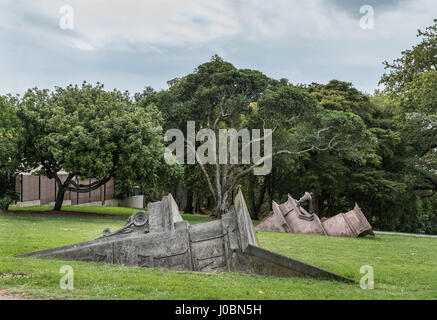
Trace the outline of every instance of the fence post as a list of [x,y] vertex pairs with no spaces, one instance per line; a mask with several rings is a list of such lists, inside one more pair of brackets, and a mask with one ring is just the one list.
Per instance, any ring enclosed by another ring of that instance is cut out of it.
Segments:
[[[79,192],[76,192],[77,203],[75,204],[79,205]],[[76,175],[76,183],[79,184],[79,179]]]
[[20,202],[23,202],[24,197],[23,196],[23,174],[20,174]]

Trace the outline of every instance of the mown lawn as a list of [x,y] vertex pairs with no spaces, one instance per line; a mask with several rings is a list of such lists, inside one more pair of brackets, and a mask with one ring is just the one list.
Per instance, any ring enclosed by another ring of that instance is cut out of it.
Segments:
[[[139,209],[122,207],[100,206],[63,206],[62,211],[78,212],[87,213],[95,213],[112,214],[117,216],[125,214],[126,218],[120,218],[124,221],[123,219],[127,219],[128,216],[134,213],[139,210],[147,210],[145,209]],[[26,207],[10,206],[8,211],[37,211],[41,212],[45,211],[49,211],[53,209],[53,206],[34,206]],[[183,214],[184,218],[192,224],[194,224],[211,221],[210,216],[199,214]],[[255,225],[259,223],[259,220],[254,222]]]
[[[319,236],[258,232],[259,241],[263,247],[355,279],[358,284],[350,284],[301,278],[280,278],[232,273],[203,274],[194,272],[180,272],[161,269],[140,268],[72,261],[12,258],[17,254],[90,240],[100,235],[105,227],[115,230],[124,224],[126,217],[116,215],[112,217],[80,216],[60,216],[46,215],[35,212],[35,214],[0,214],[0,288],[12,293],[19,292],[29,296],[46,299],[437,299],[437,239],[419,238],[382,235],[357,239],[336,238]],[[74,290],[64,292],[58,284],[62,276],[59,272],[62,265],[71,265],[74,270]],[[364,290],[359,287],[360,269],[364,264],[374,267],[374,290]],[[136,209],[95,207],[94,212],[131,213]],[[184,218],[192,224],[209,221],[207,216],[185,214]],[[67,211],[76,208],[91,211],[89,207],[67,207]]]
[[[69,211],[99,213],[113,214],[122,215],[129,215],[141,209],[138,209],[121,207],[101,206],[63,206],[61,211]],[[48,211],[53,209],[53,206],[34,206],[26,207],[10,206],[9,209],[11,211],[19,211],[23,210],[25,211],[29,210],[30,211]]]

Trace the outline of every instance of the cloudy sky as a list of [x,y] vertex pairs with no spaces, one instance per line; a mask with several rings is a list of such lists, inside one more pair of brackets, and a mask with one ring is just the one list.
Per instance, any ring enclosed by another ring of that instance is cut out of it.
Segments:
[[[401,51],[415,44],[417,30],[432,24],[437,15],[437,0],[431,0],[176,0],[0,0],[0,93],[21,93],[29,87],[49,88],[87,81],[104,83],[107,89],[115,88],[136,92],[149,85],[157,89],[166,88],[168,80],[192,72],[197,65],[207,61],[216,53],[239,68],[257,69],[274,78],[287,78],[294,83],[326,82],[332,79],[350,81],[359,89],[372,94],[383,71],[382,61],[397,58]],[[369,11],[359,13],[363,4],[372,6],[374,13],[374,29],[362,29],[359,22]],[[73,8],[74,20],[70,19],[69,10],[65,6]]]

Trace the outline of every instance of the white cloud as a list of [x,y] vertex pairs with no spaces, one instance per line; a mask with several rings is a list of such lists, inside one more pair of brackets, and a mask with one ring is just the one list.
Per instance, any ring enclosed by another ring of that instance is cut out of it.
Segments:
[[[387,11],[375,10],[375,30],[364,33],[359,29],[359,18],[350,15],[336,6],[332,6],[328,0],[270,0],[150,0],[146,1],[130,0],[75,0],[69,2],[75,11],[74,32],[53,30],[53,37],[60,42],[84,50],[112,48],[118,50],[180,46],[211,43],[219,39],[227,39],[238,38],[259,41],[265,39],[281,41],[309,41],[347,38],[357,39],[380,36],[384,37],[399,34],[399,29],[409,30],[417,28],[417,22],[423,20],[423,15],[429,15],[433,8],[437,10],[437,2],[433,0],[419,0],[404,2],[394,10]],[[51,22],[54,30],[57,26],[60,18],[59,9],[66,4],[66,0],[34,0],[30,10]],[[11,20],[11,14],[4,10],[0,15],[0,22]],[[30,33],[33,26],[26,25]],[[46,25],[45,31],[49,31]]]
[[[0,68],[7,76],[0,84],[9,88],[33,85],[48,86],[69,81],[74,76],[81,80],[86,79],[111,80],[114,86],[140,88],[146,85],[165,87],[165,80],[185,74],[216,52],[239,67],[258,69],[273,77],[288,77],[295,82],[327,81],[333,78],[351,81],[360,88],[370,92],[375,86],[383,70],[381,62],[395,58],[416,41],[416,30],[430,25],[437,12],[437,0],[404,0],[389,7],[375,6],[375,30],[360,30],[359,2],[347,1],[347,11],[343,1],[323,0],[165,0],[32,0],[0,0]],[[63,30],[59,27],[60,7],[70,4],[74,10],[74,30]],[[131,80],[122,77],[127,74]]]
[[[76,0],[71,4],[75,13],[75,31],[85,38],[94,47],[117,46],[136,43],[154,45],[176,46],[197,42],[211,41],[218,38],[237,34],[239,30],[239,25],[232,11],[227,7],[225,2],[218,0],[203,1],[199,0],[174,1],[168,0],[158,0],[140,1],[130,0],[120,1],[114,0],[96,1]],[[53,7],[53,1],[43,0],[44,6]],[[62,1],[56,1],[61,5]]]
[[96,49],[90,44],[84,41],[80,40],[73,40],[72,43],[73,47],[79,49],[79,50],[88,51],[92,51]]

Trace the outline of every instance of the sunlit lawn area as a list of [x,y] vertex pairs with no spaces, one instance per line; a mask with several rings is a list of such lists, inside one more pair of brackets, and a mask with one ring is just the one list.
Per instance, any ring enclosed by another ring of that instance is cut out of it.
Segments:
[[[216,273],[210,274],[118,266],[94,263],[26,258],[22,259],[12,258],[17,254],[90,240],[101,235],[104,228],[115,230],[124,224],[128,214],[133,213],[135,209],[111,207],[65,207],[66,212],[76,210],[95,212],[114,213],[114,217],[47,215],[42,213],[26,214],[9,213],[0,215],[0,288],[12,293],[17,292],[37,298],[70,299],[437,299],[437,239],[390,236],[380,236],[355,239],[259,232],[257,233],[262,247],[303,261],[358,280],[356,284],[350,284],[301,278],[280,278],[232,273]],[[71,265],[74,270],[74,290],[63,291],[58,284],[62,276],[58,271],[62,265]],[[374,267],[374,290],[364,290],[359,287],[360,269],[364,264]],[[210,221],[208,216],[184,214],[184,218],[192,224]],[[49,207],[30,208],[43,211]]]

